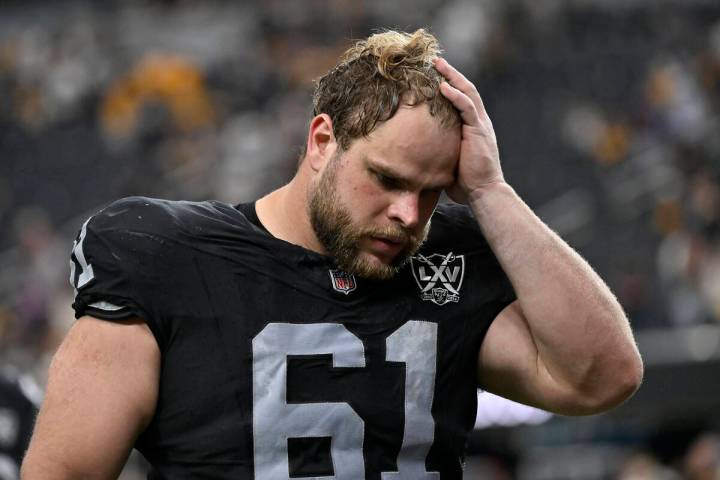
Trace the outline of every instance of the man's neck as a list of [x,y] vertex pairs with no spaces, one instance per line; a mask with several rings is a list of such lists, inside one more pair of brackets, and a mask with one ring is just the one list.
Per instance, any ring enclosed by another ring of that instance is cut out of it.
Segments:
[[307,185],[296,177],[291,182],[261,198],[256,203],[256,212],[261,223],[274,237],[319,253],[325,253],[313,230],[309,217],[307,206]]

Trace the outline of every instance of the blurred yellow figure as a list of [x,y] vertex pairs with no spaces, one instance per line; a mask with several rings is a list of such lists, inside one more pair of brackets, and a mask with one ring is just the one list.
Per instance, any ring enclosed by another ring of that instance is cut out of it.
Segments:
[[167,107],[172,119],[174,127],[186,132],[212,124],[214,114],[210,99],[201,73],[198,68],[186,59],[175,55],[161,54],[149,54],[140,61],[127,76],[121,78],[112,85],[105,98],[101,108],[101,118],[103,129],[113,137],[126,137],[134,133],[142,106],[150,102],[157,102]]

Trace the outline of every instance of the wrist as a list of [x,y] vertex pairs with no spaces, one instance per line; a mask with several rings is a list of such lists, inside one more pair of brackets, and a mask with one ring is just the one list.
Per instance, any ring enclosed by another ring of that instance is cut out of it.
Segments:
[[523,203],[512,187],[507,183],[502,181],[486,184],[481,187],[475,189],[469,194],[468,203],[476,219],[483,229],[487,226],[488,222],[495,222],[497,219],[505,217],[512,211],[520,207]]
[[514,189],[503,179],[487,183],[475,188],[467,193],[468,203],[472,206],[477,204],[479,205],[489,200],[489,198],[497,195],[501,195],[510,193],[514,193]]

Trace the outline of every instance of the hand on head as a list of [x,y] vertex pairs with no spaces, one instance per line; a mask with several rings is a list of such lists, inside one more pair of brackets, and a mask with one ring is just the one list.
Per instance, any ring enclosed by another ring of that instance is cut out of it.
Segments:
[[474,84],[461,73],[442,58],[437,58],[434,65],[438,71],[447,80],[441,83],[440,90],[443,95],[452,102],[459,112],[462,120],[462,136],[460,154],[457,171],[456,182],[447,192],[454,201],[464,203],[490,185],[505,182],[500,163],[497,141],[492,123],[485,109],[481,98]]

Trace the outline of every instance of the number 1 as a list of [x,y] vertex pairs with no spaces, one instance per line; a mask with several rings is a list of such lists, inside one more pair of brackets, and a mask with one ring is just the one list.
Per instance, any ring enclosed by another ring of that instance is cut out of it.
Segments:
[[409,321],[387,338],[386,360],[406,363],[405,396],[404,402],[405,421],[402,447],[397,460],[398,472],[382,472],[382,480],[408,480],[439,479],[439,472],[426,472],[425,459],[434,438],[434,422],[431,411],[436,370],[437,324],[428,322]]

